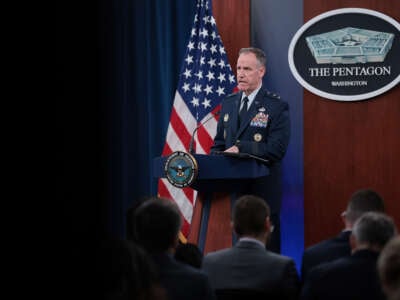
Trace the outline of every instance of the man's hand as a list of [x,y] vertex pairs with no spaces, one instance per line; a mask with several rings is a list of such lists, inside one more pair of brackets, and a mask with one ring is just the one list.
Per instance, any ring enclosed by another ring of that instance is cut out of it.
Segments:
[[237,153],[239,153],[239,150],[237,146],[235,145],[225,150],[224,152]]

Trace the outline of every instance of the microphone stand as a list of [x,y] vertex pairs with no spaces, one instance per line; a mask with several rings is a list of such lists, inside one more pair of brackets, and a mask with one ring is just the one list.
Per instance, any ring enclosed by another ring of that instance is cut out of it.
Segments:
[[194,130],[192,134],[189,146],[189,151],[187,151],[191,154],[194,154],[193,150],[193,146],[195,134],[200,127],[207,123],[210,119],[214,118],[220,114],[220,110],[212,114],[212,116],[211,116],[203,122],[198,125]]

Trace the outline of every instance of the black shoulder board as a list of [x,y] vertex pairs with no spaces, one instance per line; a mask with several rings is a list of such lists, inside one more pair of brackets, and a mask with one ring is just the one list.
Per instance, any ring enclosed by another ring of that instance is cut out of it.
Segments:
[[280,99],[280,96],[278,94],[267,91],[266,90],[266,94],[265,92],[266,96],[267,96],[274,99]]

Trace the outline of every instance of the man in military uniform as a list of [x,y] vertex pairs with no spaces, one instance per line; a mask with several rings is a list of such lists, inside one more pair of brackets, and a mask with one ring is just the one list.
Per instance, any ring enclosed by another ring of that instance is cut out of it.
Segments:
[[264,52],[257,48],[241,48],[237,63],[237,78],[239,92],[228,96],[223,101],[217,131],[211,153],[218,151],[237,153],[248,153],[267,160],[270,171],[270,175],[252,180],[241,192],[241,194],[253,194],[264,198],[271,208],[271,219],[274,230],[271,236],[271,240],[267,243],[267,248],[278,253],[280,252],[280,231],[281,185],[281,161],[286,152],[290,136],[290,122],[288,104],[280,99],[278,95],[269,92],[262,87],[262,79],[266,72],[266,57]]

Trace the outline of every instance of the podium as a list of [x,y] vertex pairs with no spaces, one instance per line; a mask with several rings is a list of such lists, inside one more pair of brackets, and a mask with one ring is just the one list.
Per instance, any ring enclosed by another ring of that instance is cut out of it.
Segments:
[[[248,158],[219,155],[208,155],[194,154],[193,156],[197,163],[198,168],[196,179],[191,183],[190,187],[198,191],[193,213],[188,241],[197,245],[205,254],[209,252],[231,247],[234,240],[230,224],[232,207],[237,194],[241,192],[252,179],[269,175],[269,170],[267,166],[252,158]],[[168,156],[163,157],[158,157],[153,160],[153,171],[154,177],[161,178],[167,177],[164,169]]]

